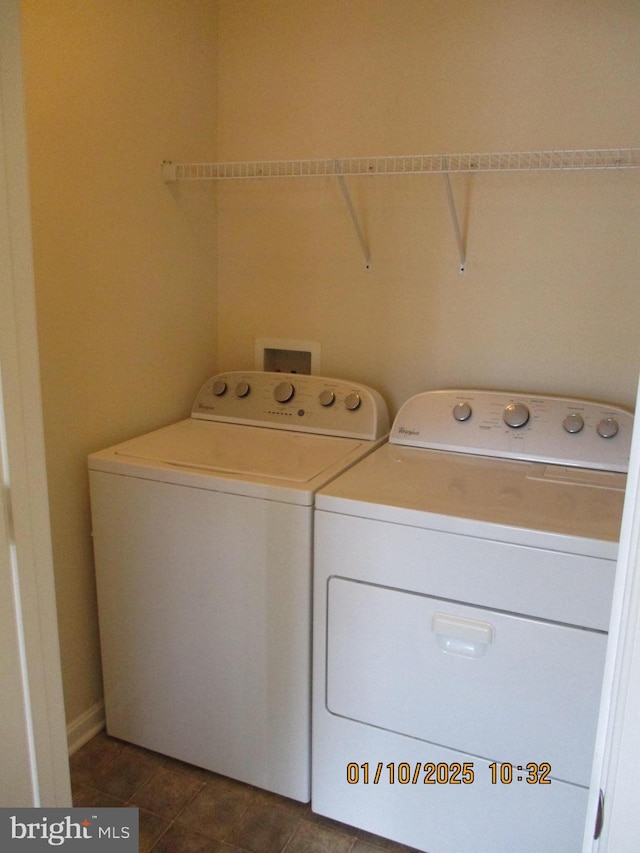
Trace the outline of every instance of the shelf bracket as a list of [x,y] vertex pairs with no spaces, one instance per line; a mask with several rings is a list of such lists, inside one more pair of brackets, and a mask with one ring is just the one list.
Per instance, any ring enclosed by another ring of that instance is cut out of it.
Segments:
[[365,259],[365,269],[369,270],[371,267],[371,256],[369,247],[363,232],[347,186],[341,168],[339,161],[335,161],[335,168],[336,174],[344,200],[348,210]]
[[448,170],[443,173],[443,174],[452,224],[457,245],[460,263],[459,270],[460,274],[466,274],[466,256],[465,249],[462,237],[454,198]]

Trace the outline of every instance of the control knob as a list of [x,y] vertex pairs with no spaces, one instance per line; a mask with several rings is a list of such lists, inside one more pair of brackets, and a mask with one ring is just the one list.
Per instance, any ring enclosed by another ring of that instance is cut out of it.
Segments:
[[227,390],[227,383],[223,380],[217,380],[213,385],[211,390],[214,395],[219,397],[224,395]]
[[584,427],[584,419],[579,413],[573,412],[566,416],[563,421],[563,427],[566,432],[572,434],[579,433]]
[[250,385],[245,381],[241,381],[236,384],[235,389],[235,393],[237,397],[242,398],[246,397],[250,391]]
[[600,421],[596,428],[599,435],[604,438],[612,438],[618,433],[619,427],[617,420],[613,417],[606,417]]
[[471,406],[467,403],[457,403],[453,409],[453,415],[456,421],[463,422],[467,420],[471,417],[472,411]]
[[352,393],[347,395],[345,399],[345,406],[347,410],[351,411],[355,411],[359,408],[361,404],[361,400],[360,396],[356,393]]
[[283,403],[287,402],[293,398],[295,391],[293,384],[285,380],[277,385],[274,391],[274,397],[277,402]]
[[319,395],[319,401],[322,407],[329,407],[333,405],[335,401],[335,393],[328,389],[324,389]]
[[522,403],[512,403],[507,405],[503,413],[504,422],[510,427],[515,428],[520,428],[526,425],[529,420],[530,414],[528,407]]

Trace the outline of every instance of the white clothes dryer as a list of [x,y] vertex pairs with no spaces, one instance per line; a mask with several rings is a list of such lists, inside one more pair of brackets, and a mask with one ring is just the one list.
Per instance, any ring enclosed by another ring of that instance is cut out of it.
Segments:
[[436,391],[417,395],[404,404],[395,420],[389,442],[321,490],[316,498],[314,616],[312,808],[319,813],[431,853],[580,853],[583,835],[633,417],[619,408],[576,400],[478,391]]
[[310,741],[312,513],[316,490],[381,444],[388,431],[388,414],[380,394],[365,386],[335,378],[256,372],[231,372],[211,378],[200,390],[190,418],[88,457],[107,730],[110,735],[301,801],[309,801]]

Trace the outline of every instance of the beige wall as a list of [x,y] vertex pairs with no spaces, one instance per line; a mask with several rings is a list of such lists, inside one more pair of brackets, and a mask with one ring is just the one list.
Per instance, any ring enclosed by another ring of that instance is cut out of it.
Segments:
[[22,0],[22,18],[37,301],[52,530],[67,720],[73,721],[101,698],[86,472],[86,453],[187,415],[198,386],[215,369],[215,224],[212,204],[205,189],[168,188],[161,179],[161,160],[170,156],[210,157],[215,145],[215,3],[210,0],[108,0]]
[[322,372],[365,380],[381,389],[394,410],[407,396],[429,387],[472,385],[575,394],[633,404],[639,365],[640,173],[489,174],[452,178],[467,247],[468,273],[461,277],[441,176],[348,179],[372,251],[373,267],[367,272],[335,179],[164,185],[159,176],[160,160],[241,160],[631,146],[640,145],[640,7],[636,0],[264,0],[22,0],[39,321],[54,546],[68,719],[73,720],[101,696],[84,463],[87,452],[184,415],[199,383],[213,369],[252,367],[255,337],[305,338],[322,342]]
[[[639,363],[640,173],[581,173],[567,174],[488,174],[451,178],[467,242],[468,272],[461,277],[442,176],[348,178],[371,247],[373,268],[367,271],[335,178],[226,184],[219,191],[219,352],[221,368],[252,364],[255,336],[319,340],[322,346],[322,372],[365,379],[380,388],[394,408],[409,395],[433,386],[488,386],[609,398],[629,406],[634,400]],[[218,151],[221,160],[272,159],[634,146],[640,144],[640,6],[636,0],[442,0],[325,0],[321,2],[220,0]]]

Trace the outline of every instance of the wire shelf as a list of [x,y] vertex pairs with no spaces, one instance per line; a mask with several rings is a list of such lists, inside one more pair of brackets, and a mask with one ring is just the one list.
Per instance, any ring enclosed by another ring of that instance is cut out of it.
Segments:
[[640,168],[640,148],[617,148],[612,149],[556,150],[525,152],[426,155],[304,160],[260,161],[216,163],[176,163],[165,160],[161,166],[165,182],[186,181],[212,181],[246,179],[337,177],[364,257],[366,270],[371,268],[371,252],[344,179],[348,176],[439,174],[444,176],[450,213],[459,255],[459,272],[464,275],[467,266],[465,243],[462,235],[449,176],[453,173],[472,173],[534,171],[625,170]]
[[175,163],[168,161],[163,162],[163,176],[166,181],[191,181],[340,176],[437,174],[512,171],[541,171],[625,169],[640,168],[640,148],[619,148],[615,149],[556,150],[527,152],[421,155],[305,160],[261,161],[214,163]]

